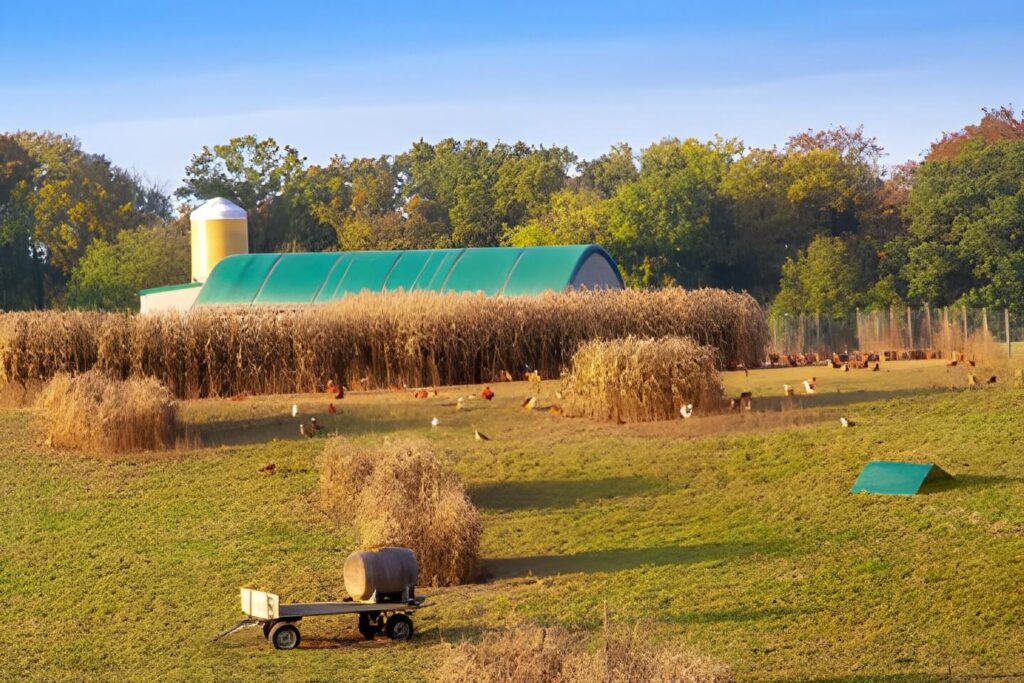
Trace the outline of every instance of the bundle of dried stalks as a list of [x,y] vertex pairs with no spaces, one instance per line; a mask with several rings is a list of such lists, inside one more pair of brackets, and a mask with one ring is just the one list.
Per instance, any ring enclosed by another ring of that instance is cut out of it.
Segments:
[[479,512],[470,502],[461,479],[450,470],[428,442],[411,440],[390,441],[374,448],[362,448],[342,438],[328,440],[321,462],[320,492],[322,505],[327,513],[338,522],[353,524],[358,531],[362,546],[368,548],[396,546],[411,548],[417,556],[422,582],[428,585],[454,585],[476,580],[479,568],[479,549],[482,526]]
[[605,627],[598,648],[587,649],[587,638],[556,627],[521,626],[517,628],[487,633],[477,644],[465,643],[449,647],[434,680],[455,683],[617,683],[731,683],[734,679],[727,667],[706,657],[650,644],[646,633],[638,626],[631,629],[618,626]]
[[153,379],[113,380],[96,370],[77,376],[58,374],[49,383],[37,401],[37,409],[45,431],[47,442],[55,447],[114,453],[171,448],[176,444],[179,433],[175,404],[169,391]]
[[689,338],[673,337],[654,339],[627,338],[588,342],[581,346],[572,359],[569,373],[563,378],[564,414],[625,422],[664,420],[680,417],[680,408],[692,404],[694,410],[707,411],[716,407],[723,393],[721,376],[716,367],[716,352],[714,348],[700,345]]

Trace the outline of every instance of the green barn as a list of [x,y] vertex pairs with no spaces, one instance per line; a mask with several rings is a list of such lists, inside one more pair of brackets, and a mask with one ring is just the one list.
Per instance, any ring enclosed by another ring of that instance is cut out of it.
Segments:
[[607,252],[597,245],[580,245],[513,248],[469,248],[422,250],[300,253],[248,253],[247,212],[226,198],[214,197],[191,213],[192,282],[140,291],[141,313],[175,310],[184,311],[198,306],[249,305],[286,306],[322,304],[361,292],[476,292],[489,296],[531,296],[548,291],[561,292],[572,289],[620,289],[624,286],[615,263]]

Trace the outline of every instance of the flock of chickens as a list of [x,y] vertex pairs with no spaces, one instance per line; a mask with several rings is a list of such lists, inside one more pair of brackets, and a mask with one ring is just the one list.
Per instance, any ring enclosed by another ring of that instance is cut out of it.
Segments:
[[[529,382],[534,392],[519,405],[525,411],[531,411],[538,408],[538,396],[541,377],[539,371],[527,367],[522,379]],[[299,428],[300,435],[307,438],[314,438],[324,427],[312,416],[308,423],[300,421]],[[343,400],[347,391],[345,386],[329,380],[325,390],[336,400]],[[477,399],[475,395],[459,396],[454,403],[441,404],[448,407],[454,406],[456,411],[464,410],[468,400]],[[413,399],[425,399],[439,394],[437,387],[430,390],[423,388],[415,390],[412,394]],[[488,384],[480,391],[479,398],[490,402],[495,397],[495,393]],[[564,415],[560,405],[553,404],[545,408],[549,414],[557,416]],[[490,441],[490,437],[474,428],[474,439],[478,441]],[[503,381],[513,381],[512,375],[506,371],[502,371],[499,379]],[[430,421],[431,428],[437,429],[441,424],[441,420],[435,416]],[[336,414],[338,409],[332,401],[327,407],[327,413]],[[292,404],[291,415],[294,419],[299,413],[298,404]],[[561,398],[561,392],[556,392],[556,397]],[[366,385],[365,380],[361,380],[360,385]]]

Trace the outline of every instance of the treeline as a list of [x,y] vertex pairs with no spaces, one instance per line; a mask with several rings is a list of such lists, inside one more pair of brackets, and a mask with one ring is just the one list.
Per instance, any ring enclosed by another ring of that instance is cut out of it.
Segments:
[[176,220],[171,218],[171,199],[97,155],[84,153],[74,140],[57,135],[24,133],[0,136],[0,281],[4,286],[4,309],[61,305],[100,308],[132,308],[136,289],[188,279],[187,210],[208,197],[226,196],[249,210],[252,251],[297,251],[458,247],[598,242],[612,252],[630,285],[674,284],[747,290],[778,313],[838,314],[857,306],[868,309],[897,303],[1005,307],[1024,312],[1024,123],[1010,107],[985,111],[979,123],[939,136],[919,164],[885,165],[883,148],[860,128],[798,133],[777,149],[751,148],[738,139],[664,139],[638,151],[620,143],[595,159],[582,159],[566,148],[447,139],[433,144],[421,141],[399,155],[352,159],[338,155],[325,165],[309,164],[296,149],[250,135],[204,149],[193,157],[173,198],[182,203]]

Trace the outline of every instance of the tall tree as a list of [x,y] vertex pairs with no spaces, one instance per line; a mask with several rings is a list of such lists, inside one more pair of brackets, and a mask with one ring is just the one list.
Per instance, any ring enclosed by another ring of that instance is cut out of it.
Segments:
[[284,248],[302,236],[311,226],[296,227],[296,222],[310,221],[310,213],[302,200],[302,192],[290,193],[291,186],[302,174],[305,159],[291,146],[280,147],[273,138],[259,139],[254,134],[233,138],[226,144],[203,147],[200,153],[194,155],[186,169],[183,185],[174,192],[178,198],[194,204],[220,195],[235,202],[248,212],[250,250],[257,252],[265,252]]

